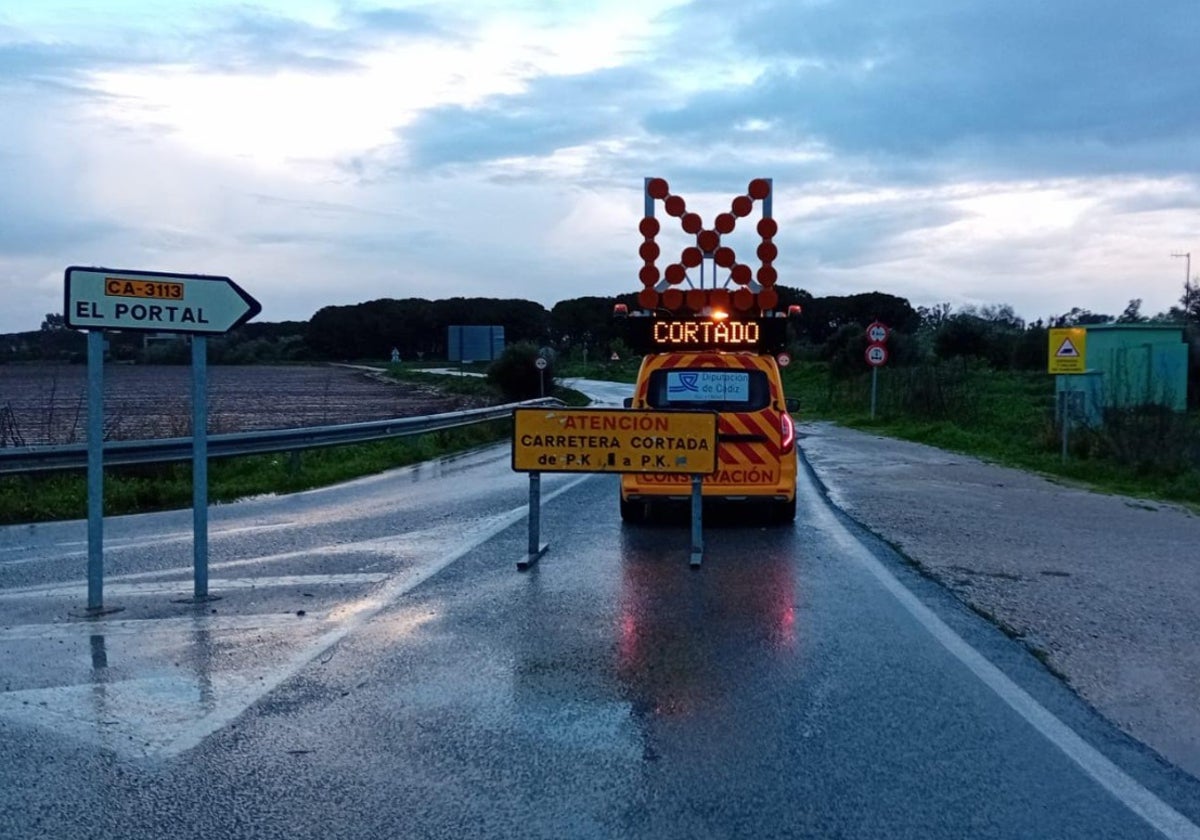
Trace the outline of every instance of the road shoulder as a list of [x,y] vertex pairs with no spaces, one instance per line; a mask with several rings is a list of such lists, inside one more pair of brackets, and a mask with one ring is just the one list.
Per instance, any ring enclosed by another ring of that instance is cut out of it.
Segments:
[[1025,472],[988,464],[971,457],[822,423],[801,425],[800,448],[837,507],[894,546],[929,576],[1023,643],[1105,717],[1192,775],[1200,777],[1200,666],[1200,613],[1194,595],[1200,590],[1200,519],[1184,507],[1067,487]]

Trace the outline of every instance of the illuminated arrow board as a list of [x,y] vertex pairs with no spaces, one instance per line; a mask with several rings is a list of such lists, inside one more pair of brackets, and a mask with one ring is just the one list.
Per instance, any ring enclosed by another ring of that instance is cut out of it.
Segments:
[[713,412],[641,411],[618,409],[569,409],[520,408],[514,410],[512,470],[528,472],[586,472],[711,474],[716,470],[717,413]]
[[68,267],[65,274],[65,324],[73,329],[138,331],[195,334],[222,334],[249,320],[261,311],[261,305],[228,277],[94,268]]

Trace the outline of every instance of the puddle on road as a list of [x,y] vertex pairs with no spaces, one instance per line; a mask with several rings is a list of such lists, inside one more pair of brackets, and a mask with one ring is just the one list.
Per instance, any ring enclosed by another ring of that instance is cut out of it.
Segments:
[[[254,563],[309,556],[334,557],[343,569],[388,558],[387,573],[348,573],[209,580],[212,593],[228,589],[230,599],[218,602],[219,614],[202,608],[194,615],[179,615],[189,608],[172,605],[167,616],[161,598],[187,589],[187,581],[113,582],[105,587],[111,597],[121,596],[130,612],[94,621],[47,623],[78,604],[86,590],[81,583],[2,590],[0,597],[25,613],[27,624],[0,626],[0,718],[53,731],[107,748],[129,758],[170,757],[196,746],[387,606],[440,570],[525,517],[524,505],[468,522],[453,521],[419,532],[311,548],[304,552],[235,561]],[[247,612],[292,603],[299,592],[304,608],[257,614]],[[583,478],[564,482],[543,497],[543,503],[582,482]]]

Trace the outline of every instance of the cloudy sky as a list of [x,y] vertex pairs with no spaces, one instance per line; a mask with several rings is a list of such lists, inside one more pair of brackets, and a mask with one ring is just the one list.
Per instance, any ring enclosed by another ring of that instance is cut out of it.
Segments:
[[[62,311],[63,268],[73,264],[231,276],[263,303],[263,320],[307,319],[319,307],[387,297],[519,296],[542,302],[637,291],[643,176],[661,176],[708,222],[757,176],[774,178],[780,282],[821,295],[879,290],[905,296],[915,305],[1009,303],[1028,320],[1080,307],[1117,314],[1135,296],[1152,315],[1178,301],[1186,265],[1170,253],[1192,251],[1200,274],[1200,4],[1193,0],[739,0],[624,0],[415,2],[288,0],[229,4],[213,0],[0,0],[0,332],[36,329],[45,313]],[[666,252],[685,243],[677,224],[661,238]],[[735,234],[728,241],[748,258],[754,243]]]

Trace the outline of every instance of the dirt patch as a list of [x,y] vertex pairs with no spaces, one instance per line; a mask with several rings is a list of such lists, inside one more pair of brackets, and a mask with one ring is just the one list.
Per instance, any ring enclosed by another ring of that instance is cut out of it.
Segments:
[[[365,372],[330,366],[211,366],[208,371],[209,433],[316,426],[426,415],[485,405],[479,397],[442,394],[427,384],[391,381]],[[4,445],[34,445],[82,442],[87,438],[86,367],[81,365],[0,365],[0,410],[6,419]],[[186,366],[107,365],[105,369],[105,438],[113,440],[147,439],[190,435],[191,425],[191,368]]]

